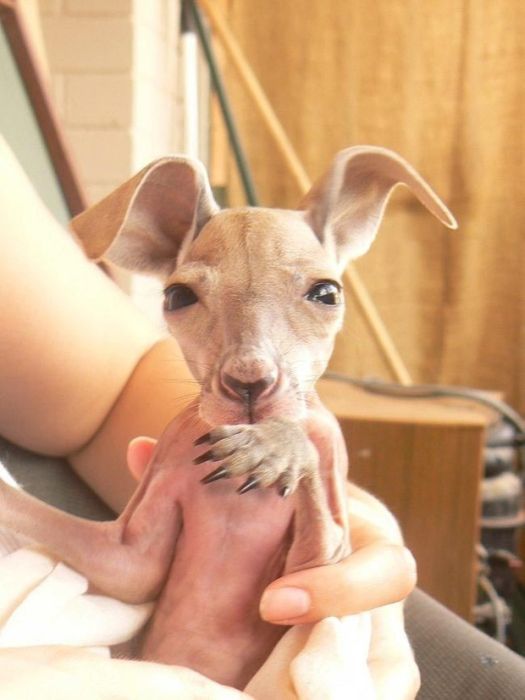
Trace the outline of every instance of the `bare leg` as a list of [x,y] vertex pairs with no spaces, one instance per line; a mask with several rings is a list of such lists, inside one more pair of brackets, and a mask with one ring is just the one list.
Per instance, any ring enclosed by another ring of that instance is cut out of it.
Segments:
[[345,488],[347,468],[347,457],[343,438],[337,421],[324,407],[319,401],[312,404],[305,426],[310,439],[315,446],[319,457],[318,468],[305,476],[299,484],[296,495],[297,503],[294,518],[294,539],[286,563],[286,573],[339,561],[350,553],[349,528]]
[[[41,544],[53,554],[86,576],[95,587],[108,594],[127,602],[140,603],[155,599],[163,583],[172,560],[174,546],[180,530],[181,522],[181,509],[174,509],[171,501],[164,507],[146,493],[151,469],[145,476],[125,511],[117,521],[97,522],[76,517],[52,507],[20,490],[13,488],[0,480],[0,526]],[[153,509],[155,517],[150,517]]]
[[294,516],[294,539],[286,560],[285,570],[286,574],[308,568],[337,562],[349,554],[350,549],[347,528],[336,522],[328,506],[325,490],[323,486],[318,471],[302,479],[298,486],[296,495],[297,503]]

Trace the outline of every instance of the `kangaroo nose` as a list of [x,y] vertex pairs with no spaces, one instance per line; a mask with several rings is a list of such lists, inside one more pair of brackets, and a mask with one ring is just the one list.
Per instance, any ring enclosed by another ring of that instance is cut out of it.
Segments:
[[265,376],[253,382],[245,382],[227,373],[223,373],[221,378],[223,386],[229,394],[235,394],[235,396],[251,403],[255,401],[263,394],[273,387],[276,383],[277,379],[277,371],[275,370]]

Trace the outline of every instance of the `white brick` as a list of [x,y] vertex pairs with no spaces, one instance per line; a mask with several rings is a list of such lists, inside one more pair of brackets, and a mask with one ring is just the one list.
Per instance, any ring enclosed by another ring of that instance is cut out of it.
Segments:
[[120,130],[86,129],[67,129],[68,138],[81,172],[82,180],[87,185],[121,182],[130,177],[132,144],[130,132]]
[[65,101],[64,116],[67,126],[89,126],[119,128],[127,128],[131,126],[133,117],[133,84],[130,74],[115,75],[74,75],[66,77],[65,86]]
[[143,80],[137,80],[135,84],[134,153],[133,163],[136,169],[152,159],[173,151],[173,124],[175,116],[175,104],[170,94],[160,89],[149,81]]
[[177,38],[178,0],[38,0],[53,79],[53,92],[67,131],[66,135],[90,202],[98,201],[128,178],[135,169],[156,157],[173,150],[174,124],[180,112],[174,95],[177,57],[174,48]]
[[134,19],[137,26],[142,27],[147,26],[160,33],[164,32],[166,20],[168,19],[168,15],[166,5],[166,0],[136,0],[134,8]]
[[80,16],[93,15],[97,16],[112,15],[127,15],[131,14],[133,7],[133,0],[65,0],[65,9],[67,14]]
[[43,31],[50,64],[53,71],[71,72],[106,73],[123,72],[132,69],[133,59],[133,33],[132,24],[128,19],[116,18],[97,19],[93,18],[50,18],[43,18]]

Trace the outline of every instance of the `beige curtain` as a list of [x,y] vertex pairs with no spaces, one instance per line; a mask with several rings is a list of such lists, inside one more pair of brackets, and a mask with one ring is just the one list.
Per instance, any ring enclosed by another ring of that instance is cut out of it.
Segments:
[[[368,143],[394,148],[415,165],[448,204],[460,222],[459,232],[450,232],[435,221],[404,191],[396,192],[373,250],[356,264],[413,378],[417,381],[451,383],[501,391],[517,407],[525,412],[525,184],[525,2],[521,0],[288,0],[220,0],[231,27],[312,178],[319,176],[337,150],[350,145]],[[300,194],[234,72],[227,70],[228,86],[261,199],[265,205],[295,206]],[[349,295],[347,321],[333,358],[333,368],[355,375],[391,378]],[[239,188],[230,166],[233,200]]]

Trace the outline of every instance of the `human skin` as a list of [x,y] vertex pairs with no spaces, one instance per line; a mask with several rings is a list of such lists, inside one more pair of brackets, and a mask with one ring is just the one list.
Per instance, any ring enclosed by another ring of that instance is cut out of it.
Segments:
[[[167,426],[132,498],[121,515],[115,521],[95,522],[68,515],[0,482],[0,524],[44,545],[56,557],[87,577],[96,590],[126,602],[137,604],[155,601],[152,617],[130,649],[119,648],[119,655],[192,668],[214,681],[243,689],[265,661],[287,628],[262,621],[257,606],[264,588],[283,573],[339,561],[349,550],[342,484],[346,474],[346,463],[333,457],[344,454],[343,441],[337,423],[320,403],[311,401],[303,429],[292,421],[274,420],[259,424],[214,429],[203,442],[201,435],[208,426],[196,418],[197,405],[188,407]],[[260,459],[285,458],[287,453],[308,471],[285,498],[273,487],[238,493],[246,475]],[[225,453],[230,464],[236,459],[244,462],[241,470],[232,479],[200,483],[209,468],[206,454],[196,457],[206,443],[217,457]],[[366,658],[367,636],[363,636],[362,658]],[[339,441],[339,449],[331,447]]]
[[[0,231],[3,254],[0,258],[0,297],[11,301],[1,306],[0,377],[3,399],[0,409],[0,433],[15,443],[44,454],[67,456],[74,469],[116,510],[122,510],[135,485],[126,465],[126,446],[136,435],[158,436],[167,423],[198,391],[173,339],[165,339],[137,312],[124,294],[96,266],[87,262],[79,248],[39,201],[7,148],[0,146]],[[418,674],[403,631],[401,602],[415,584],[415,566],[403,543],[397,524],[385,507],[354,485],[348,485],[349,515],[353,536],[353,553],[338,564],[318,569],[296,572],[271,583],[262,597],[261,614],[267,620],[285,624],[313,621],[332,615],[341,616],[384,606],[373,613],[374,625],[370,663],[378,687],[390,688],[385,697],[414,697]],[[137,443],[130,449],[130,463],[139,463],[148,443]],[[290,589],[283,602],[274,597],[285,589]],[[294,603],[306,604],[306,610],[294,610]],[[17,652],[30,665],[33,657]]]

